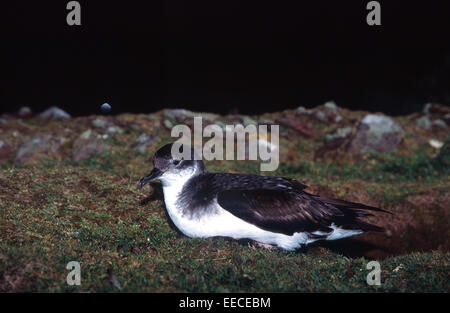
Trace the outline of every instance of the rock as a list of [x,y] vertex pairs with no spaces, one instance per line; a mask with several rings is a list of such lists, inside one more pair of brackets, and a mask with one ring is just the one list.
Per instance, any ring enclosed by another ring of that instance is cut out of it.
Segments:
[[344,127],[346,128],[341,128],[337,129],[335,133],[331,134],[327,134],[325,137],[326,141],[332,141],[338,139],[344,139],[348,137],[352,132],[352,128],[350,127]]
[[166,118],[163,122],[164,126],[168,129],[172,129],[173,125],[171,121],[167,119]]
[[21,166],[27,165],[31,163],[34,156],[39,152],[45,152],[49,151],[50,145],[50,140],[51,136],[48,134],[39,135],[34,137],[29,140],[25,141],[22,145],[20,145],[18,150],[16,154],[15,163]]
[[447,128],[447,123],[440,119],[435,119],[432,123],[432,127],[439,128]]
[[319,120],[324,121],[326,120],[326,116],[324,112],[321,111],[317,111],[316,114],[316,116]]
[[133,150],[143,153],[145,153],[146,149],[151,146],[155,139],[155,135],[149,134],[151,135],[148,135],[144,133],[142,133],[137,139],[135,143],[132,146]]
[[327,152],[338,149],[340,147],[345,143],[348,142],[348,138],[350,138],[352,133],[352,128],[350,127],[346,127],[344,128],[340,128],[336,130],[337,131],[332,134],[328,134],[325,136],[325,140],[323,146],[316,150],[314,154],[314,160],[317,160],[319,158],[323,157]]
[[334,101],[329,101],[324,104],[324,108],[327,108],[325,109],[333,111],[337,112],[338,108],[338,107],[335,103]]
[[450,108],[445,106],[440,105],[435,103],[427,103],[423,109],[424,115],[416,120],[416,125],[421,128],[428,130],[433,129],[442,129],[447,128],[450,123]]
[[431,121],[429,116],[428,115],[424,115],[416,120],[416,125],[421,128],[426,129],[431,129]]
[[445,106],[435,103],[426,103],[423,109],[424,114],[432,116],[445,116],[446,114],[450,114],[450,107]]
[[319,107],[315,114],[316,118],[324,122],[334,122],[336,123],[341,121],[342,119],[341,115],[339,113],[339,107],[332,101],[328,101],[330,102],[326,102],[323,106]]
[[433,118],[429,115],[425,115],[415,120],[416,121],[416,125],[421,128],[426,130],[435,129],[442,129],[447,128],[447,123],[443,120],[439,118]]
[[133,128],[133,126],[136,127],[136,124],[130,123],[122,122],[118,120],[101,118],[97,118],[91,121],[91,125],[96,128],[100,128],[105,129],[105,133],[108,134],[123,134],[124,132],[123,128],[117,126],[117,124],[123,127],[129,127]]
[[74,142],[72,146],[72,161],[78,162],[83,160],[88,159],[93,156],[98,155],[107,150],[110,150],[111,146],[107,145],[100,140],[96,139],[90,139],[92,134],[92,130],[88,129],[81,134]]
[[423,112],[424,113],[428,115],[429,115],[431,106],[432,105],[431,103],[427,103],[424,105]]
[[110,147],[101,141],[96,139],[87,140],[80,137],[73,143],[72,160],[77,162],[88,159],[96,155],[98,155],[105,151],[110,150]]
[[306,109],[305,107],[301,106],[299,106],[296,110],[297,113],[299,114],[310,115],[311,113],[311,111]]
[[164,117],[175,121],[181,123],[185,121],[187,119],[191,119],[195,117],[201,116],[203,118],[204,122],[207,121],[211,122],[216,120],[220,118],[220,115],[219,115],[212,113],[207,113],[193,112],[188,110],[182,109],[165,109],[163,112]]
[[144,144],[150,141],[152,137],[153,136],[150,136],[144,133],[143,133],[137,138],[136,143],[139,144]]
[[92,120],[91,124],[93,124],[91,125],[97,128],[106,128],[108,126],[108,122],[105,120],[103,119],[97,118],[93,120]]
[[102,104],[101,107],[102,112],[107,113],[111,110],[111,106],[107,103],[106,102]]
[[92,131],[93,130],[89,129],[85,131],[80,135],[80,138],[85,139],[89,139],[92,133]]
[[361,153],[366,153],[373,151],[380,153],[388,153],[392,151],[401,143],[404,132],[400,126],[389,117],[382,115],[368,114],[362,119],[357,127],[356,132],[351,141],[349,147],[349,152],[356,154]]
[[27,117],[31,117],[32,113],[32,111],[30,107],[24,106],[25,107],[21,107],[18,112],[19,117],[23,117],[21,118]]
[[67,119],[72,117],[68,114],[68,113],[61,109],[55,106],[53,106],[51,107],[38,115],[38,116],[42,118],[61,119]]
[[106,130],[106,134],[123,134],[124,132],[122,128],[115,126],[109,126]]
[[167,118],[169,118],[178,121],[183,121],[184,119],[194,117],[194,113],[191,111],[183,109],[166,109],[163,111],[163,115]]
[[253,119],[247,116],[243,116],[242,119],[242,124],[245,126],[252,125],[256,125],[259,123]]

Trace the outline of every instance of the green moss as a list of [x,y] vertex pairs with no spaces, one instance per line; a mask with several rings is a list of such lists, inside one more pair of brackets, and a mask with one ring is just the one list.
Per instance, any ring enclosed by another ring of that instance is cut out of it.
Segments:
[[[441,252],[404,255],[381,260],[382,286],[369,286],[366,282],[368,260],[364,258],[348,258],[321,247],[313,247],[304,253],[265,250],[222,239],[191,239],[182,236],[170,226],[160,201],[144,206],[137,205],[143,194],[120,183],[112,176],[105,176],[102,168],[76,167],[71,168],[66,166],[52,168],[14,169],[3,172],[7,179],[7,187],[15,191],[20,197],[1,206],[0,227],[0,285],[3,290],[25,291],[102,292],[118,291],[127,292],[145,291],[156,292],[345,292],[448,292],[448,272],[450,255]],[[68,271],[65,267],[69,261],[79,261],[82,269],[82,286],[68,286],[65,281]],[[112,274],[121,285],[120,291],[110,283]],[[22,282],[14,287],[7,282],[14,278]],[[107,190],[114,190],[111,195]]]

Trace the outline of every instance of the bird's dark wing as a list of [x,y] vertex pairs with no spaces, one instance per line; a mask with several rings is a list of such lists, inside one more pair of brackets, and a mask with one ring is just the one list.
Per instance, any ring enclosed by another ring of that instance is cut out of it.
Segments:
[[309,232],[320,231],[327,232],[331,231],[330,226],[334,217],[344,215],[337,207],[316,201],[306,193],[290,192],[275,190],[260,189],[258,190],[229,190],[223,191],[218,194],[218,202],[221,207],[238,217],[265,230],[291,235],[296,232]]
[[333,231],[330,227],[331,223],[349,229],[374,230],[382,231],[379,227],[363,222],[357,218],[372,215],[354,208],[370,209],[373,208],[364,205],[341,200],[327,199],[301,191],[290,192],[278,190],[259,189],[259,190],[235,190],[225,190],[218,193],[218,202],[220,206],[234,215],[254,225],[266,230],[291,235],[296,232],[307,232],[311,237],[318,236],[310,233],[318,231],[326,233]]

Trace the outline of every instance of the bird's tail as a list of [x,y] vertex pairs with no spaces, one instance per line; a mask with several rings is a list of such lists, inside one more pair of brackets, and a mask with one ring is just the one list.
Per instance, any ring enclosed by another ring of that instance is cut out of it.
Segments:
[[366,217],[373,216],[373,214],[362,210],[380,212],[394,214],[386,210],[371,206],[365,205],[364,204],[337,199],[324,198],[316,195],[310,195],[317,200],[327,204],[335,206],[343,212],[343,215],[335,218],[335,223],[341,227],[345,229],[356,229],[364,231],[369,231],[384,232],[385,230],[384,228],[371,224],[360,219]]
[[[366,205],[359,203],[346,201],[344,200],[327,198],[319,197],[321,196],[312,195],[312,197],[319,201],[329,204],[330,204],[340,209],[360,209],[365,210],[382,212],[390,214],[394,214],[391,212],[386,210],[371,206]],[[371,216],[372,214],[358,210],[353,210],[361,214],[360,216]]]

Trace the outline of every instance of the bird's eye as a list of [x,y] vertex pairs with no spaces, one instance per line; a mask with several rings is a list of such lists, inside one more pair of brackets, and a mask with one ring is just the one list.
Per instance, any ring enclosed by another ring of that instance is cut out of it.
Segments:
[[173,163],[176,167],[181,161],[179,160],[174,160]]

